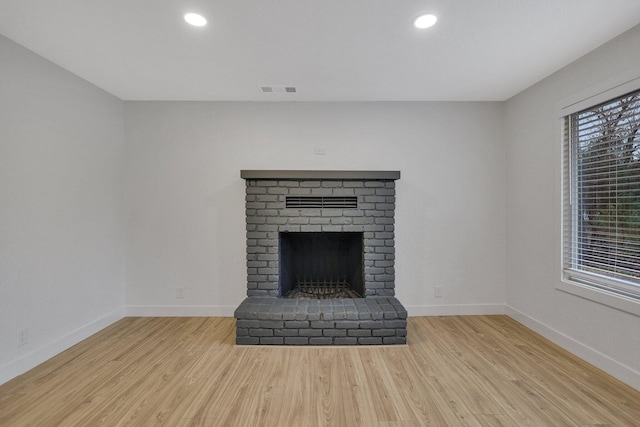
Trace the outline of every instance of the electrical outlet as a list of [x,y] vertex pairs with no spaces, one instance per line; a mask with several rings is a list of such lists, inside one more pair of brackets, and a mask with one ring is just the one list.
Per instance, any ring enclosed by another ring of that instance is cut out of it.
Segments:
[[184,288],[176,288],[176,298],[181,299],[183,299],[185,294]]
[[436,287],[434,287],[434,297],[439,298],[443,297],[442,296],[442,287],[438,286]]
[[26,328],[22,328],[17,331],[16,340],[17,338],[17,346],[23,346],[27,344],[28,342],[28,329]]

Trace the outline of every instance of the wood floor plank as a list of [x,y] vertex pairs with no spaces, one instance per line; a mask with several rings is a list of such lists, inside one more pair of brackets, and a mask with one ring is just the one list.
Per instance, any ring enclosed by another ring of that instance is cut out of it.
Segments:
[[230,318],[125,318],[12,381],[0,386],[0,425],[14,427],[51,426],[337,426],[464,426],[487,427],[518,426],[634,426],[640,419],[640,392],[618,381],[505,316],[470,316],[462,317],[417,317],[408,319],[408,345],[388,347],[249,347],[234,346],[235,322]]

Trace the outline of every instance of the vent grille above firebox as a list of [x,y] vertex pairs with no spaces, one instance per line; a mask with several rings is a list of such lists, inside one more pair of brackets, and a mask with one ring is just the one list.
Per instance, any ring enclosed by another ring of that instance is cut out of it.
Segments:
[[353,196],[286,196],[286,208],[320,208],[349,209],[357,209],[357,197]]

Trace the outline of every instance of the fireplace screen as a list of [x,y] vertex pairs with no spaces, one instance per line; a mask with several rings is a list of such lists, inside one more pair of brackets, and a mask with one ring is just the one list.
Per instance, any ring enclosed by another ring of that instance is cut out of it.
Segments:
[[279,296],[291,298],[309,298],[318,299],[341,298],[358,298],[364,295],[363,268],[363,233],[347,232],[282,232],[280,236],[280,283]]

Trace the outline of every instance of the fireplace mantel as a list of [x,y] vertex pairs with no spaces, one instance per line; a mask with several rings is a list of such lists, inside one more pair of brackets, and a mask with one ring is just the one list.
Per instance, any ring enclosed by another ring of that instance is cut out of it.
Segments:
[[400,171],[359,171],[337,170],[241,170],[241,178],[246,179],[276,180],[329,180],[333,179],[344,180],[396,180],[400,179]]

